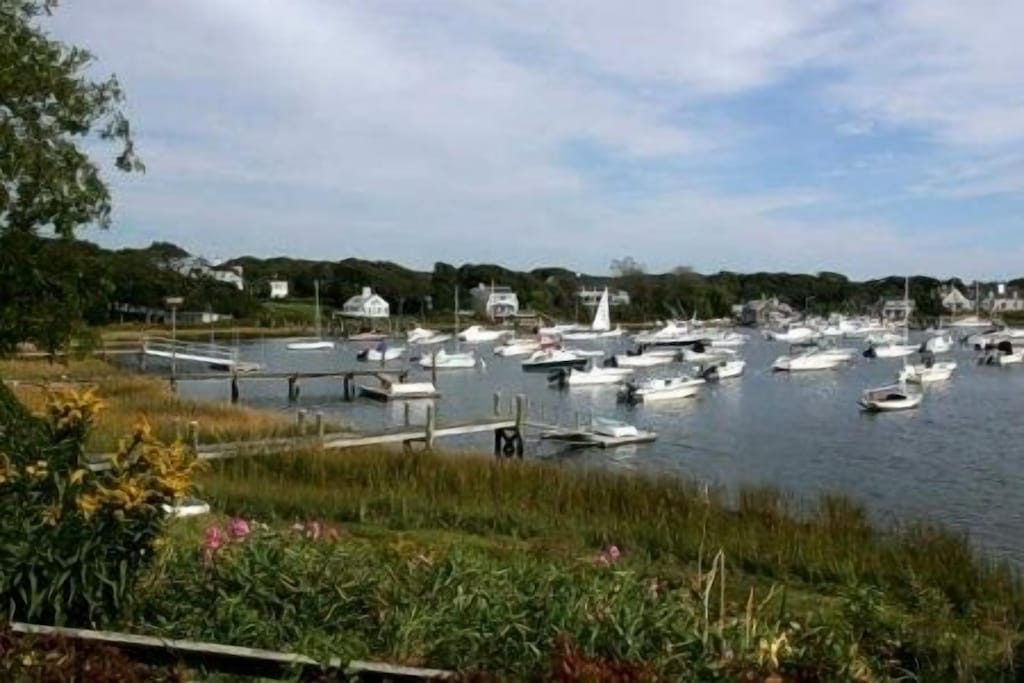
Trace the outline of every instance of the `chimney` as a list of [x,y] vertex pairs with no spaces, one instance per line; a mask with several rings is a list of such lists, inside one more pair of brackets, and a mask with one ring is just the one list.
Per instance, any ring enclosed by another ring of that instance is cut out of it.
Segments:
[[365,287],[365,285],[362,289],[362,297],[367,298],[371,296],[372,291],[370,287]]

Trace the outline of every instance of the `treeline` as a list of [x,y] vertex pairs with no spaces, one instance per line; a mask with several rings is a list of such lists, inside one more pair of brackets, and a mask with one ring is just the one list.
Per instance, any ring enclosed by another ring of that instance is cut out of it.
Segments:
[[[637,321],[676,316],[723,317],[731,315],[733,306],[755,299],[775,297],[797,309],[823,314],[838,312],[851,314],[872,312],[883,299],[903,298],[905,280],[900,276],[857,282],[839,273],[798,274],[762,272],[746,274],[724,271],[706,276],[683,266],[668,273],[651,274],[630,258],[613,261],[610,276],[581,274],[559,267],[539,268],[528,271],[514,271],[494,264],[470,264],[458,266],[438,261],[431,272],[412,270],[391,262],[350,259],[334,262],[283,258],[263,259],[247,256],[228,262],[243,267],[246,279],[258,296],[265,296],[270,279],[288,280],[293,297],[312,298],[315,280],[319,280],[322,303],[336,307],[368,285],[391,303],[393,314],[418,315],[452,311],[458,288],[461,308],[469,308],[469,290],[481,283],[510,286],[518,294],[521,307],[562,318],[585,313],[579,310],[576,294],[581,287],[622,289],[630,293],[631,305],[616,310],[616,319]],[[960,279],[943,281],[927,276],[913,276],[910,280],[910,294],[920,315],[937,318],[942,312],[939,285],[953,283],[969,296],[973,295]]]

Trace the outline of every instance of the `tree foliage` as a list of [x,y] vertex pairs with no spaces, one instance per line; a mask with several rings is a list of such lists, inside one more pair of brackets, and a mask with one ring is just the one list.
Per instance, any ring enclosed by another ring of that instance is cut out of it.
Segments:
[[[0,316],[0,352],[11,350],[20,341],[31,340],[52,351],[64,346],[78,327],[96,293],[86,288],[89,264],[78,260],[82,254],[69,246],[78,228],[88,224],[110,225],[111,197],[100,169],[83,148],[88,140],[98,138],[116,145],[114,165],[124,171],[143,170],[136,154],[128,121],[121,109],[124,97],[116,77],[93,81],[87,73],[94,57],[86,50],[51,39],[39,23],[56,5],[55,0],[0,0],[0,220],[0,299],[6,303]],[[54,235],[54,240],[43,240],[39,235]]]

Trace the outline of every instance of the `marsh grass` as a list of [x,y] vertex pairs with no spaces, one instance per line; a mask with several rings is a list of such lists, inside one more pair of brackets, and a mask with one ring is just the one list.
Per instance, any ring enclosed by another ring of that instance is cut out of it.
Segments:
[[220,463],[200,481],[205,493],[222,511],[288,520],[313,515],[343,522],[404,532],[453,534],[498,540],[498,545],[545,557],[568,558],[613,543],[658,576],[679,576],[708,565],[719,550],[727,557],[735,577],[726,591],[732,600],[773,583],[787,586],[795,600],[809,607],[826,608],[847,591],[865,586],[878,591],[912,641],[918,657],[955,661],[962,667],[1008,660],[1019,644],[1024,606],[1020,579],[1013,567],[979,557],[966,537],[924,522],[877,529],[870,524],[864,507],[835,494],[802,504],[772,488],[744,488],[734,498],[681,479],[566,468],[542,463],[499,462],[479,456],[407,455],[380,449],[330,454],[309,452]]
[[[45,403],[47,392],[55,388],[67,388],[62,382],[70,378],[76,379],[75,387],[95,386],[106,405],[88,439],[87,450],[91,452],[106,452],[116,448],[118,439],[133,432],[134,426],[140,416],[145,416],[161,439],[169,441],[183,435],[189,422],[198,421],[200,443],[218,443],[252,439],[262,439],[298,435],[297,424],[286,413],[255,409],[226,403],[196,401],[183,398],[171,392],[167,382],[158,378],[127,372],[96,358],[72,362],[66,366],[42,361],[10,360],[0,362],[0,378],[18,378],[13,390],[19,399],[33,410],[40,410]],[[328,431],[336,431],[341,427],[329,423]]]

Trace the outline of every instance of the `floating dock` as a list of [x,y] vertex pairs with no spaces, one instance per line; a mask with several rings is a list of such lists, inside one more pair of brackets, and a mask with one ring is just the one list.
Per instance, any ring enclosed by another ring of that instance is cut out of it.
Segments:
[[639,430],[636,435],[618,436],[610,436],[582,429],[578,430],[556,429],[542,432],[540,436],[541,440],[550,440],[564,442],[576,447],[591,447],[610,448],[627,445],[652,442],[656,440],[657,436],[655,432]]

